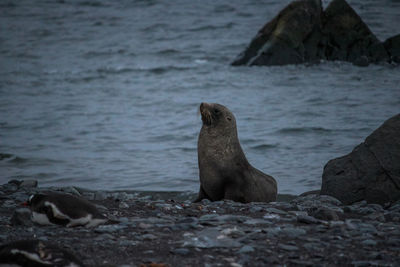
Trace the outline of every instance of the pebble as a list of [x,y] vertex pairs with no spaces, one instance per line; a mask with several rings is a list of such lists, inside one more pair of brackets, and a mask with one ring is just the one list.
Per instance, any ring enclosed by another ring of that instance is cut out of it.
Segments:
[[298,215],[297,217],[297,221],[301,223],[312,224],[317,224],[321,222],[315,218],[311,216],[305,215]]
[[19,188],[33,188],[37,187],[38,183],[38,181],[36,180],[26,180],[22,181],[19,185]]
[[255,250],[252,246],[246,245],[242,247],[238,252],[239,253],[250,253],[255,251]]
[[12,225],[21,226],[32,226],[33,224],[32,220],[31,219],[31,213],[30,209],[26,208],[19,208],[14,211],[10,221]]
[[184,256],[188,255],[190,252],[190,250],[186,248],[177,248],[170,251],[173,254]]
[[[83,227],[69,228],[53,226],[39,226],[31,223],[30,210],[19,206],[21,202],[26,200],[32,192],[41,192],[42,188],[28,187],[11,192],[10,187],[23,182],[0,185],[0,241],[4,242],[9,239],[30,238],[61,242],[77,251],[86,243],[81,240],[91,240],[95,242],[104,259],[105,250],[118,249],[131,260],[133,250],[143,258],[138,263],[151,259],[151,262],[176,266],[176,262],[173,264],[167,261],[174,258],[183,266],[245,266],[300,265],[305,266],[336,265],[352,265],[375,264],[396,266],[400,263],[397,256],[400,251],[400,201],[394,204],[384,206],[362,202],[345,206],[336,199],[328,196],[309,195],[296,198],[289,203],[280,202],[243,204],[225,200],[214,202],[203,200],[200,204],[189,201],[180,201],[156,199],[151,195],[122,192],[86,191],[79,189],[80,194],[94,202],[95,205],[102,204],[101,212],[118,223],[101,225],[93,229],[88,229]],[[84,255],[87,264],[94,267],[102,262],[96,262],[96,257]],[[159,246],[168,246],[167,254],[158,255]],[[115,265],[121,266],[131,263],[127,262]],[[73,190],[73,187],[57,190]]]
[[126,202],[120,202],[119,204],[119,208],[124,209],[126,209],[130,207]]
[[296,251],[300,249],[296,246],[291,245],[279,244],[278,247],[284,250],[289,251]]
[[365,240],[360,243],[367,246],[376,246],[377,244],[377,242],[373,240],[369,239]]

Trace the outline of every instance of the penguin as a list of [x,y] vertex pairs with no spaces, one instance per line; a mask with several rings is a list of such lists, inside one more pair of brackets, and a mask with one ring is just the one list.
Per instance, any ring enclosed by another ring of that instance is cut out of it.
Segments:
[[94,205],[85,199],[65,193],[47,192],[49,193],[40,193],[30,196],[25,205],[30,207],[32,214],[31,218],[33,222],[43,225],[50,225],[55,224],[64,225],[68,227],[80,226],[91,227],[95,227],[106,222],[107,218],[102,215]]
[[84,267],[81,261],[67,251],[60,248],[55,245],[38,240],[21,240],[1,245],[0,248],[0,266],[8,264],[4,266],[35,266],[40,267],[44,266],[67,267]]

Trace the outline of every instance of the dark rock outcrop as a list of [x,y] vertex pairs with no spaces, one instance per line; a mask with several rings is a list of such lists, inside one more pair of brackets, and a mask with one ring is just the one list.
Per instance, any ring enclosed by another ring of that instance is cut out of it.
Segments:
[[326,9],[324,13],[324,33],[328,41],[326,45],[325,55],[328,60],[337,60],[354,62],[363,56],[365,56],[372,62],[387,61],[389,58],[387,53],[383,45],[371,31],[358,15],[345,0],[333,0]]
[[386,50],[389,54],[391,58],[391,60],[395,62],[400,63],[400,34],[397,35],[387,39],[383,44]]
[[398,39],[389,40],[382,44],[345,0],[333,0],[323,12],[320,0],[301,0],[293,2],[286,7],[272,20],[263,27],[245,50],[237,58],[231,65],[276,65],[295,64],[325,60],[333,60],[348,61],[360,66],[366,66],[371,63],[390,61],[390,57],[387,50],[394,46],[393,54],[398,54],[398,45],[391,46],[398,43]]
[[400,199],[400,113],[387,121],[369,136],[348,155],[329,161],[324,168],[322,180],[321,194],[333,196],[341,201],[345,204],[349,204],[360,201],[365,200],[369,203],[374,203],[383,204],[389,202],[394,202]]
[[281,11],[273,20],[269,22],[262,28],[251,42],[249,46],[232,64],[235,65],[241,65],[245,64],[252,65],[278,65],[302,63],[308,61],[318,58],[315,48],[316,44],[320,38],[320,30],[322,9],[320,0],[305,0],[293,2]]

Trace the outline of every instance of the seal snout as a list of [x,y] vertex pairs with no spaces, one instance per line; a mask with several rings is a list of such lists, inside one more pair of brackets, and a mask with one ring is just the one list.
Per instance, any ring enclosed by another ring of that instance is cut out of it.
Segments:
[[200,105],[200,111],[202,118],[203,124],[208,125],[210,125],[212,122],[212,116],[210,110],[211,105],[207,103],[203,102]]

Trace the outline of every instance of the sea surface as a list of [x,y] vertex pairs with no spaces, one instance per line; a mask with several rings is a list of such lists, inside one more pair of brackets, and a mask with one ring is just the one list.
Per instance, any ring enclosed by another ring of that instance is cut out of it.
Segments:
[[[41,186],[77,186],[89,189],[167,191],[197,191],[199,187],[197,160],[197,139],[202,124],[198,110],[201,102],[217,102],[228,106],[236,116],[239,136],[244,152],[253,166],[277,178],[279,193],[299,194],[305,191],[320,188],[323,169],[328,160],[347,154],[388,118],[400,112],[400,68],[385,64],[360,68],[344,62],[325,62],[315,65],[292,65],[280,67],[233,67],[229,64],[244,49],[260,28],[291,1],[232,0],[228,1],[138,0],[99,1],[69,0],[61,1],[1,0],[0,8],[0,184],[12,179],[37,179]],[[400,1],[378,0],[354,1],[348,1],[381,41],[400,32]]]

